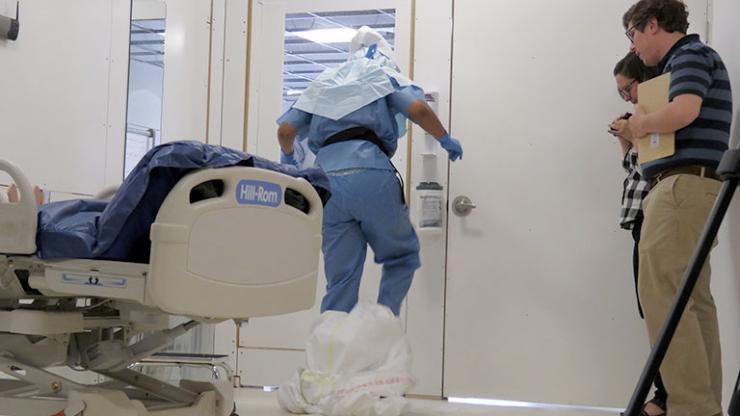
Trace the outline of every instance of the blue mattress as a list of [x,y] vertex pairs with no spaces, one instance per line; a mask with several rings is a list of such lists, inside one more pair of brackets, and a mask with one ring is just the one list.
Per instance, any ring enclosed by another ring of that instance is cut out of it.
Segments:
[[191,171],[203,168],[217,168],[233,166],[246,166],[267,169],[306,179],[312,184],[325,204],[330,196],[329,181],[321,169],[308,169],[300,170],[280,165],[271,161],[228,148],[191,141],[178,141],[157,146],[147,153],[125,180],[116,194],[110,201],[96,200],[77,200],[49,203],[39,207],[37,242],[38,249],[37,256],[46,259],[58,259],[83,258],[145,263],[149,261],[150,246],[149,231],[160,207],[169,192],[182,177]]

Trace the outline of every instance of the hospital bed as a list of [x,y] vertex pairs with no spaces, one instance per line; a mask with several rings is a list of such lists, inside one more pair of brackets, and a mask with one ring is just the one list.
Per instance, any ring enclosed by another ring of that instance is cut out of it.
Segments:
[[[0,158],[0,172],[6,172],[21,190],[20,202],[13,204],[0,202],[0,371],[13,378],[0,379],[0,414],[31,416],[67,415],[154,416],[229,416],[234,409],[232,380],[201,382],[182,380],[179,386],[166,384],[133,369],[135,364],[167,346],[175,337],[204,322],[208,323],[288,313],[310,308],[314,303],[321,237],[322,201],[308,181],[265,169],[241,166],[198,170],[184,176],[167,195],[150,229],[151,251],[149,264],[83,259],[47,260],[36,256],[37,209],[29,181],[17,166]],[[97,373],[104,381],[93,385],[80,383],[48,371],[53,366]],[[215,181],[222,184],[222,192],[214,197],[191,202],[193,188]],[[280,192],[298,193],[306,200],[301,209],[291,206]],[[168,315],[186,316],[191,320],[169,329]],[[268,190],[254,188],[255,184],[268,184]]]

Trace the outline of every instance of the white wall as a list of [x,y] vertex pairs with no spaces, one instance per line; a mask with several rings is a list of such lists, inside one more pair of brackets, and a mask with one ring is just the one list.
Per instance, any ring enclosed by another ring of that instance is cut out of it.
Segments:
[[[724,387],[724,406],[726,410],[740,367],[740,332],[738,323],[740,319],[740,249],[740,196],[736,194],[728,212],[719,236],[720,244],[714,251],[712,260],[713,274],[712,290],[715,296],[719,315],[721,340],[723,353]],[[740,13],[740,3],[736,0],[712,0],[712,18],[710,43],[721,55],[729,71],[733,93],[734,117],[732,143],[736,148],[740,143],[740,82],[740,29],[737,24]]]
[[134,20],[159,19],[164,19],[166,15],[166,5],[165,0],[134,0],[131,19]]
[[162,143],[177,140],[196,140],[205,142],[207,135],[209,95],[209,68],[211,20],[211,1],[195,0],[166,1],[167,11],[165,46],[165,67],[162,124]]
[[[221,111],[219,118],[220,129],[209,131],[211,143],[219,143],[225,146],[245,151],[245,136],[244,132],[246,91],[246,71],[248,2],[241,0],[227,0],[225,6],[225,17],[220,31],[223,35],[224,43],[221,55],[214,56],[215,61],[222,62],[222,87],[218,89]],[[215,113],[212,109],[212,114],[216,117]]]
[[[125,132],[125,104],[128,63],[130,0],[80,0],[65,2],[53,0],[22,0],[21,5],[22,24],[17,42],[0,40],[0,89],[2,96],[0,103],[0,156],[18,163],[32,181],[58,192],[93,194],[105,185],[120,182],[123,174],[123,151]],[[16,1],[0,0],[0,14],[14,14]]]
[[196,140],[212,144],[220,144],[244,151],[244,126],[246,93],[245,89],[246,73],[245,67],[247,47],[247,1],[237,0],[177,0],[167,2],[162,133],[162,142],[177,140]]
[[283,35],[287,3],[281,0],[253,1],[252,17],[250,15],[250,59],[248,97],[247,148],[249,153],[274,160],[279,160],[279,149],[275,135],[275,121],[281,112],[282,104]]

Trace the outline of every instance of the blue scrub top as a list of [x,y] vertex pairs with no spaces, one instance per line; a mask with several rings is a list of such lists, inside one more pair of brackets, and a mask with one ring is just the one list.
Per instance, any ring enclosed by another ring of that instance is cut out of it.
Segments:
[[413,85],[401,87],[393,81],[396,90],[392,93],[350,113],[338,120],[334,120],[293,108],[284,113],[277,121],[278,124],[287,123],[296,129],[298,137],[308,137],[308,147],[317,155],[316,162],[326,173],[350,169],[371,169],[394,170],[389,159],[376,145],[368,141],[356,140],[338,143],[322,148],[322,144],[332,135],[353,127],[364,127],[372,130],[385,145],[391,156],[396,152],[399,131],[396,115],[408,116],[408,109],[412,102],[425,99],[423,89]]

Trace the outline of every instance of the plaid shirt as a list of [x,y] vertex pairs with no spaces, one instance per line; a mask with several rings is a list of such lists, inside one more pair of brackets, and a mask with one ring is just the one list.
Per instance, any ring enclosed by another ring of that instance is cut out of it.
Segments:
[[638,156],[634,149],[630,149],[626,154],[622,163],[623,167],[628,174],[623,183],[623,187],[622,204],[620,218],[620,226],[624,229],[632,229],[634,223],[638,217],[642,217],[642,201],[647,196],[649,189],[647,181],[643,178],[641,169],[637,162]]

